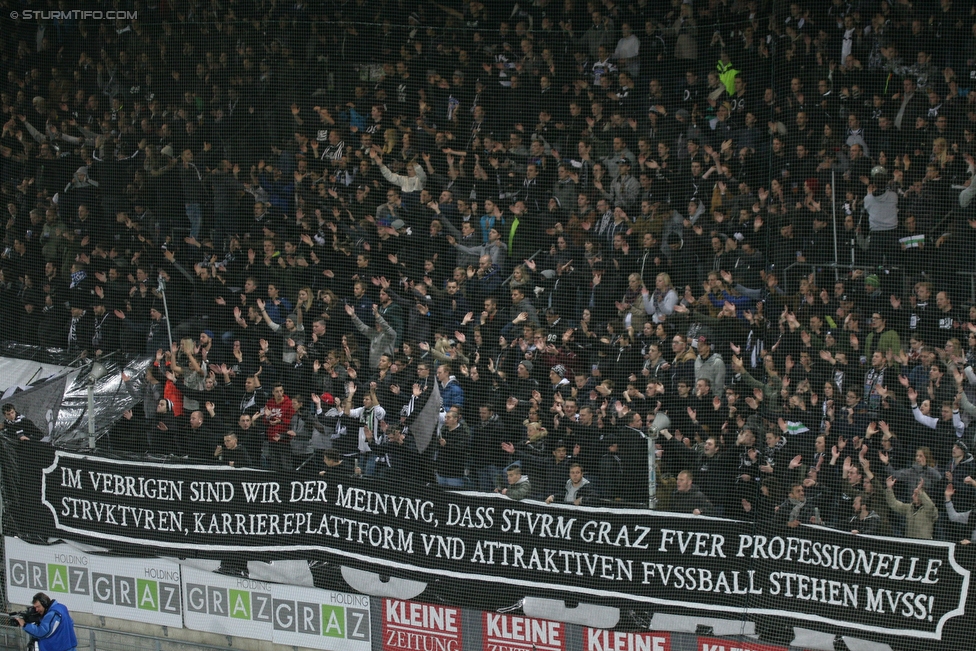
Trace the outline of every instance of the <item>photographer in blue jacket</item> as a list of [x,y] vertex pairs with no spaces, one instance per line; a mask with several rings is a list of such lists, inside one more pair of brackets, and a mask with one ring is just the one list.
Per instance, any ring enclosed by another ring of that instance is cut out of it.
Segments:
[[20,616],[13,617],[23,629],[27,633],[38,641],[38,651],[74,651],[78,645],[73,621],[66,607],[52,599],[45,594],[39,592],[32,598],[33,608],[39,618],[36,622],[26,623],[24,618]]

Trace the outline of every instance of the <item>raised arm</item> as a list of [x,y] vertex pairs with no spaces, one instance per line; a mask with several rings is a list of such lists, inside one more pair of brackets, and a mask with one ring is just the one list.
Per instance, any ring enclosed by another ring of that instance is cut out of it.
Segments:
[[936,429],[938,421],[938,419],[922,414],[919,407],[916,405],[912,405],[912,412],[913,416],[917,422],[931,429]]
[[266,302],[258,298],[255,303],[259,309],[262,317],[269,328],[271,328],[274,332],[278,332],[281,327],[281,325],[274,322],[271,318],[267,313],[265,309]]
[[971,511],[967,511],[961,512],[957,511],[952,501],[952,498],[955,492],[954,486],[950,482],[945,489],[945,503],[944,503],[947,515],[950,521],[967,525]]
[[355,308],[351,305],[345,304],[345,311],[358,331],[365,335],[369,335],[370,329],[358,317],[355,312]]

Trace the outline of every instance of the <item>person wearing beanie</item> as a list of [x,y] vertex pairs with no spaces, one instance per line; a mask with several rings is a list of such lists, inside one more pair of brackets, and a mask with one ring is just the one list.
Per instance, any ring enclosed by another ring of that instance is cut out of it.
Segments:
[[528,403],[531,399],[533,392],[539,390],[539,382],[533,377],[534,363],[528,359],[524,359],[519,362],[514,380],[508,379],[508,395],[513,396],[521,402]]
[[567,376],[567,369],[563,364],[558,364],[551,367],[549,374],[549,378],[553,395],[560,394],[563,399],[569,399],[572,394],[572,386]]
[[198,345],[201,351],[201,353],[205,351],[209,354],[213,352],[213,348],[215,345],[215,334],[213,330],[206,329],[201,332],[198,341]]
[[[862,291],[854,292],[855,302],[860,313],[865,317],[879,311],[886,313],[891,309],[888,296],[883,293],[881,289],[882,282],[880,277],[876,274],[870,274],[863,277]],[[857,272],[853,275],[856,280],[863,272]]]

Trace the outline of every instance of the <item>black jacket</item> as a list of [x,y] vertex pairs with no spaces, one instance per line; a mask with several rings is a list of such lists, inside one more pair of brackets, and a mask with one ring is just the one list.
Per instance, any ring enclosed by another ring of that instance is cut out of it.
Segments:
[[670,512],[692,514],[697,508],[701,515],[715,515],[715,508],[703,492],[692,486],[691,490],[687,491],[674,490],[672,494],[671,499]]
[[40,441],[44,436],[43,432],[31,421],[22,415],[18,415],[12,422],[4,419],[0,422],[2,429],[2,435],[12,440],[18,440],[25,437],[35,441]]

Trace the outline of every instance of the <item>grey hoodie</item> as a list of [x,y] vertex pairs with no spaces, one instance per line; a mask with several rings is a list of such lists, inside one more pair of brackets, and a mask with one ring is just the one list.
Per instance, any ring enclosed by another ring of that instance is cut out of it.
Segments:
[[695,379],[707,378],[711,384],[711,395],[724,396],[724,386],[726,370],[724,362],[720,354],[712,352],[706,361],[699,356],[695,358]]
[[586,486],[590,486],[590,482],[587,478],[583,477],[578,485],[574,485],[571,479],[567,480],[565,485],[566,491],[563,501],[566,503],[575,503],[576,498],[585,496],[591,490]]

